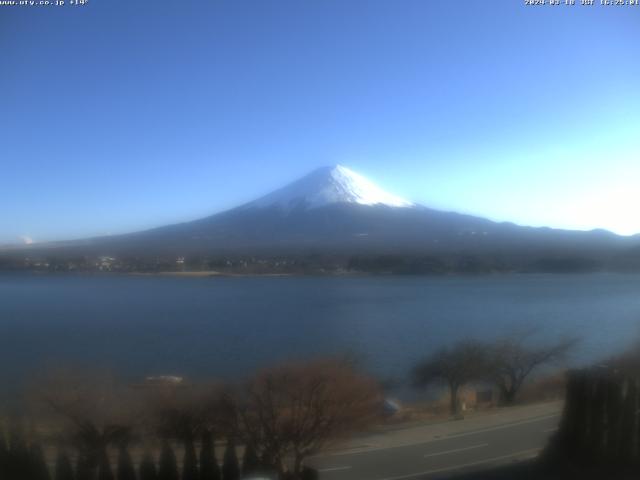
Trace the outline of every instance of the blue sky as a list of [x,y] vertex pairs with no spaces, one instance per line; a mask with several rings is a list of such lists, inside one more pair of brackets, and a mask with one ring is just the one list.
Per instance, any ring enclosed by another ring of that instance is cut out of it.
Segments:
[[412,0],[172,1],[91,0],[85,7],[0,7],[0,141],[0,244],[28,236],[38,241],[118,233],[196,218],[228,208],[267,192],[321,165],[341,163],[363,174],[390,191],[426,205],[526,224],[585,229],[603,227],[625,234],[640,232],[640,71],[640,7],[525,7],[521,1],[459,2]]

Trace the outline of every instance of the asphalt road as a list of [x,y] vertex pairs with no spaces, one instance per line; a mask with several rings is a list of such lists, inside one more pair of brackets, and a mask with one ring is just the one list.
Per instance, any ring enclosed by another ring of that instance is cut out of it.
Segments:
[[453,474],[482,469],[535,457],[544,446],[556,428],[560,417],[559,408],[548,408],[544,410],[519,411],[517,415],[490,415],[478,420],[453,421],[437,427],[438,435],[428,435],[429,427],[421,427],[425,440],[421,442],[415,431],[407,428],[406,443],[402,442],[398,432],[394,433],[396,440],[386,445],[365,447],[313,458],[311,464],[320,470],[320,479],[328,480],[400,480],[445,478]]

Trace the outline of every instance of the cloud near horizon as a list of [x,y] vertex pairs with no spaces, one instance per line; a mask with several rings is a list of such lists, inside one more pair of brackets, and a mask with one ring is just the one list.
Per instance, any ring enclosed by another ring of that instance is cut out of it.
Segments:
[[26,245],[30,245],[34,243],[34,242],[33,238],[27,235],[22,235],[19,237],[22,243]]

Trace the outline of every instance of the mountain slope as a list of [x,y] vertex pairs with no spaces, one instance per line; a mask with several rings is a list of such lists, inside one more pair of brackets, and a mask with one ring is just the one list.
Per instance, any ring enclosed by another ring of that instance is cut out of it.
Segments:
[[529,258],[566,257],[595,258],[603,262],[639,243],[636,238],[621,237],[605,231],[586,232],[524,227],[508,223],[499,223],[473,216],[435,210],[418,205],[386,192],[360,175],[342,166],[321,168],[279,190],[236,208],[198,220],[120,236],[95,238],[82,241],[30,247],[29,252],[42,252],[55,246],[58,253],[68,255],[102,255],[175,258],[179,256],[324,255],[374,255],[378,254],[456,256],[464,255],[507,256],[511,258]]

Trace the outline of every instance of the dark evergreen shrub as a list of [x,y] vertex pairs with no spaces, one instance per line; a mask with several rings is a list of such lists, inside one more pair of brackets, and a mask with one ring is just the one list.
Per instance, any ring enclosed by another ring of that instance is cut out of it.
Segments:
[[117,480],[136,480],[136,475],[132,459],[130,454],[126,446],[122,445],[119,449],[118,453],[117,476]]
[[95,480],[96,474],[96,468],[94,463],[88,454],[84,452],[80,452],[77,458],[76,471],[76,480]]
[[8,472],[7,468],[7,464],[9,456],[8,446],[7,446],[5,437],[4,432],[0,426],[0,478],[7,478]]
[[158,473],[158,480],[179,480],[179,476],[175,454],[170,444],[164,440],[160,457]]
[[182,476],[182,480],[199,480],[198,462],[195,447],[192,439],[186,440],[184,445],[185,447],[183,463]]
[[157,480],[157,471],[155,461],[152,455],[148,452],[143,455],[143,457],[140,466],[140,480]]
[[71,462],[68,455],[65,451],[60,451],[57,456],[55,465],[55,469],[54,474],[55,480],[74,480],[74,474]]
[[222,474],[223,480],[239,480],[240,476],[240,469],[234,442],[230,440],[228,440],[224,455],[222,470]]
[[242,465],[242,471],[244,476],[255,473],[261,470],[261,463],[256,451],[254,447],[250,444],[245,447]]
[[14,426],[11,431],[9,436],[8,453],[6,461],[6,467],[7,473],[6,478],[27,479],[31,476],[30,465],[30,453],[27,447],[22,430],[19,426]]
[[215,448],[212,434],[209,432],[204,432],[202,438],[202,442],[200,454],[200,480],[221,480],[221,472],[215,454]]
[[50,474],[43,451],[39,443],[32,443],[29,454],[29,462],[30,478],[33,480],[50,480],[51,478]]
[[260,457],[260,466],[262,471],[267,471],[277,470],[275,467],[275,463],[271,455],[266,451],[264,451]]
[[621,454],[624,460],[628,462],[633,462],[636,456],[637,448],[634,441],[630,441],[636,437],[636,424],[638,397],[637,384],[635,379],[628,378],[627,381],[627,390],[623,406],[622,430],[621,435],[624,440],[621,450]]
[[114,476],[112,470],[110,460],[106,451],[103,449],[100,455],[99,461],[98,474],[98,480],[114,480]]

